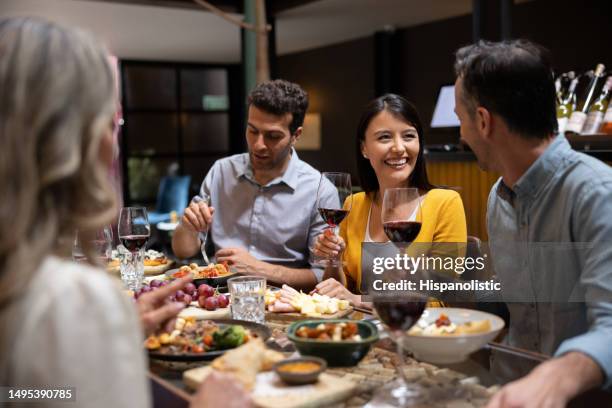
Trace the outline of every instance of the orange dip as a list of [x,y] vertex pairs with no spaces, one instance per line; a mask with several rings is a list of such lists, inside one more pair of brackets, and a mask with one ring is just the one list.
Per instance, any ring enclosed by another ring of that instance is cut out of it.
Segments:
[[281,365],[276,369],[279,371],[291,373],[298,373],[296,374],[304,373],[308,373],[319,370],[321,368],[320,364],[313,362],[297,362],[293,363],[289,363]]

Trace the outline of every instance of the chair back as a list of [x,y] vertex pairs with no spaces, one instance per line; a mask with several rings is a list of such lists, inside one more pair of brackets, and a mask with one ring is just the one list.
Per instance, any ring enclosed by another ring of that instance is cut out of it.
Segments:
[[169,213],[174,210],[178,213],[182,213],[187,205],[189,197],[190,175],[185,175],[183,176],[166,176],[161,179],[158,192],[156,207],[156,212],[163,213]]

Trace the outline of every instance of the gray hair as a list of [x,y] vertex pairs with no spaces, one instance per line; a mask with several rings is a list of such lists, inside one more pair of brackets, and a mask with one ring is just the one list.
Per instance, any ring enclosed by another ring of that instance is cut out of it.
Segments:
[[[29,281],[46,256],[62,252],[62,243],[73,242],[75,229],[92,231],[109,222],[116,213],[116,204],[107,168],[101,162],[99,150],[102,137],[109,129],[115,109],[116,98],[113,75],[105,48],[89,34],[35,18],[0,18],[0,147],[0,288],[0,322],[4,322],[10,305],[27,291]],[[2,337],[8,336],[4,329]]]

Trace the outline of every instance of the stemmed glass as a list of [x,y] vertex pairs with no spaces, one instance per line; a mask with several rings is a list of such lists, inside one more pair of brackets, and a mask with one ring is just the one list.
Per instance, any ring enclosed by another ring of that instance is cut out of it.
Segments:
[[127,288],[134,291],[141,287],[144,274],[144,260],[145,246],[150,236],[150,225],[148,219],[147,212],[144,207],[125,207],[121,209],[118,226],[118,232],[119,238],[124,247],[118,247],[121,261],[120,268],[121,274],[121,278]]
[[399,247],[401,243],[411,243],[418,235],[421,229],[421,201],[418,188],[390,188],[385,191],[382,204],[381,216],[384,231],[390,241],[396,243]]
[[[100,229],[96,230],[94,235],[91,240],[91,243],[95,254],[102,264],[105,265],[110,261],[112,255],[113,237],[112,227],[107,225]],[[77,231],[75,234],[75,238],[73,243],[72,254],[73,260],[76,262],[83,262],[87,259],[82,247],[82,241],[83,235]]]
[[[398,377],[395,381],[387,384],[377,392],[373,401],[399,407],[406,406],[410,403],[417,403],[426,397],[427,393],[419,386],[408,382],[403,371],[404,361],[404,339],[407,331],[418,321],[425,309],[428,299],[426,295],[420,293],[407,291],[393,298],[375,297],[374,302],[374,307],[382,322],[384,322],[392,339],[396,343],[399,362],[396,366]],[[418,188],[392,188],[385,191],[382,207],[382,220],[384,231],[391,242],[403,249],[417,237],[421,228],[420,198]],[[403,278],[409,272],[402,270],[387,271],[386,279],[396,281]]]
[[[317,192],[317,208],[322,219],[329,225],[324,234],[333,234],[338,235],[339,231],[339,225],[349,213],[352,205],[352,195],[351,178],[350,174],[337,172],[322,172]],[[324,266],[340,266],[340,255],[323,259],[315,258],[315,263]]]

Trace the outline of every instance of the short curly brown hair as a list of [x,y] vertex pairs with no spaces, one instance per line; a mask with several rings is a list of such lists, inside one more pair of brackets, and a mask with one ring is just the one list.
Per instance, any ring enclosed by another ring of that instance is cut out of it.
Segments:
[[277,80],[267,81],[257,85],[249,95],[247,101],[249,106],[252,105],[262,110],[275,115],[283,115],[287,113],[292,113],[292,120],[289,127],[292,136],[299,127],[303,125],[304,118],[308,107],[308,94],[298,85],[282,79]]

